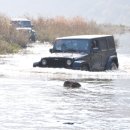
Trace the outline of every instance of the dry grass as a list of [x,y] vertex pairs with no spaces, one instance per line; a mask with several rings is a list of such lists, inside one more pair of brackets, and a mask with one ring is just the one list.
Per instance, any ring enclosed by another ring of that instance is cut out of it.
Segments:
[[10,54],[8,53],[14,53],[19,52],[17,51],[21,48],[16,44],[11,44],[5,41],[1,41],[0,39],[0,54],[8,54],[6,53]]
[[[42,17],[38,17],[37,19],[31,18],[33,17],[25,16],[29,19],[33,21],[32,22],[36,31],[37,35],[37,39],[42,42],[48,41],[46,42],[51,42],[57,37],[74,35],[78,35],[97,34],[113,34],[122,32],[123,29],[123,32],[125,28],[124,26],[120,26],[108,24],[104,25],[104,24],[99,25],[94,21],[89,21],[83,18],[84,17],[79,17],[79,16],[71,18],[61,17],[48,18]],[[15,52],[12,50],[18,50],[14,48],[16,47],[17,48],[18,46],[22,48],[26,47],[26,45],[28,41],[28,37],[25,36],[28,36],[23,33],[25,32],[21,32],[19,33],[13,28],[10,23],[10,19],[7,16],[0,14],[0,53],[8,53]]]
[[56,37],[72,35],[76,35],[89,34],[101,34],[102,32],[102,31],[94,21],[89,21],[89,22],[84,19],[85,18],[80,17],[68,18],[62,17],[48,18],[38,17],[37,19],[33,19],[33,23],[34,23],[37,34],[39,40],[43,42],[44,41],[53,41]]
[[96,34],[111,34],[120,33],[124,32],[125,27],[123,26],[118,25],[104,24],[98,24],[94,21],[89,21],[85,19],[82,17],[77,16],[77,17],[70,18],[60,17],[49,18],[39,17],[36,19],[31,18],[34,24],[37,34],[38,39],[43,42],[46,41],[52,41],[57,37],[64,36],[75,35],[79,35]]
[[[18,46],[21,47],[26,47],[27,41],[27,39],[24,34],[20,33],[19,33],[15,30],[16,29],[12,27],[10,23],[10,19],[7,16],[0,14],[0,53],[5,53],[3,52],[8,53],[15,52],[17,50]],[[15,48],[16,46],[16,50]]]

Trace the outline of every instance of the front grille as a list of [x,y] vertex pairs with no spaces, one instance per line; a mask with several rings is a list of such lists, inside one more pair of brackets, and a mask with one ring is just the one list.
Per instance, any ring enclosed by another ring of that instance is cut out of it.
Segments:
[[49,58],[45,60],[47,60],[47,67],[60,67],[63,68],[61,67],[66,68],[67,66],[66,61],[68,60],[65,58]]

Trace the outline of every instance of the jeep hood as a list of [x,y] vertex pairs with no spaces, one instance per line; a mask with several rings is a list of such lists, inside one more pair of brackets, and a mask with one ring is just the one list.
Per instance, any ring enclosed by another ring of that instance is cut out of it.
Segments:
[[44,58],[74,58],[74,59],[86,56],[87,55],[89,54],[86,53],[53,53],[51,54],[47,57]]

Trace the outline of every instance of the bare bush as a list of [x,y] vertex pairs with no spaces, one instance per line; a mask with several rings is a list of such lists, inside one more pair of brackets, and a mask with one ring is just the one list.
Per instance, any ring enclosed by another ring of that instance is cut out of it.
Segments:
[[78,17],[70,18],[60,17],[50,18],[38,17],[37,19],[33,19],[33,23],[34,23],[38,38],[41,41],[52,41],[57,37],[71,35],[78,35],[93,34],[97,34],[102,33],[101,29],[99,27],[96,23],[95,21],[88,21],[81,17],[77,16]]
[[[74,35],[101,34],[112,34],[119,33],[125,30],[125,28],[126,27],[122,26],[107,24],[98,24],[94,21],[93,20],[89,21],[79,16],[71,18],[67,18],[62,16],[61,17],[47,18],[39,16],[39,17],[35,19],[29,16],[25,16],[33,22],[35,30],[36,30],[37,38],[39,40],[42,42],[48,41],[46,42],[51,42],[57,37]],[[23,48],[27,46],[26,45],[28,41],[28,36],[24,33],[26,32],[19,31],[21,32],[16,31],[16,29],[12,27],[10,23],[10,19],[7,16],[0,14],[0,45],[2,49],[2,47],[5,49],[1,43],[7,43],[12,46],[17,44],[19,46]],[[2,50],[1,48],[0,52]]]
[[[0,49],[1,47],[0,52],[1,53],[5,52],[3,51],[7,52],[8,52],[10,46],[10,51],[12,50],[13,53],[13,50],[12,49],[16,46],[16,44],[20,46],[21,47],[25,47],[28,41],[28,40],[24,34],[22,33],[18,33],[20,32],[16,31],[16,29],[11,26],[9,17],[8,17],[4,15],[0,14]],[[12,46],[13,48],[11,48]],[[3,47],[3,50],[2,49]]]
[[17,51],[21,48],[16,44],[12,44],[12,45],[9,43],[5,41],[1,40],[0,41],[0,54],[14,53],[19,52]]

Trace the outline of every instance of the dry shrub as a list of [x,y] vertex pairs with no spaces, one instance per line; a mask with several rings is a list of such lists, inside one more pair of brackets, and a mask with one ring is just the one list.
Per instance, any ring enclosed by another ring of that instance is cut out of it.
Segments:
[[94,34],[98,34],[102,32],[100,28],[98,26],[95,21],[88,21],[83,18],[78,16],[79,17],[70,18],[60,17],[50,18],[38,17],[37,19],[33,19],[33,23],[34,23],[37,34],[37,36],[40,41],[52,41],[57,37],[71,35],[77,35]]
[[12,30],[8,38],[9,38],[9,41],[7,42],[13,43],[17,43],[20,47],[25,48],[28,42],[29,42],[28,33],[26,32],[24,32],[20,30],[21,31],[16,31],[15,29],[11,27],[11,31]]
[[[16,46],[16,44],[21,47],[26,47],[26,45],[28,41],[27,37],[22,33],[17,32],[16,29],[11,26],[10,22],[10,18],[4,15],[0,14],[0,53],[7,52],[11,52],[11,49],[13,53],[13,50],[12,49],[16,50],[15,49],[14,47],[18,48]],[[3,51],[2,49],[3,47]]]
[[98,24],[94,21],[93,20],[89,21],[85,19],[84,18],[79,16],[71,18],[67,18],[62,16],[61,17],[47,18],[43,17],[39,17],[36,19],[31,18],[34,24],[35,29],[37,33],[38,40],[43,41],[41,42],[48,41],[52,41],[57,37],[63,36],[76,35],[85,35],[90,34],[88,35],[95,34],[111,34],[111,35],[124,32],[126,29],[126,27],[124,26],[119,25],[105,24]]
[[[83,18],[84,17],[79,17],[79,16],[71,18],[61,17],[48,18],[42,17],[39,16],[37,19],[31,18],[33,17],[29,17],[25,16],[29,19],[32,20],[33,24],[36,31],[38,40],[39,40],[42,42],[47,41],[51,42],[52,41],[57,37],[74,35],[78,35],[97,34],[114,34],[116,29],[116,33],[119,33],[119,31],[124,30],[124,26],[115,26],[107,24],[106,25],[102,24],[100,25],[98,24],[94,21],[89,21]],[[9,52],[13,49],[16,47],[16,48],[19,46],[23,48],[27,46],[26,45],[28,41],[28,36],[25,34],[26,33],[21,31],[20,33],[14,28],[11,26],[10,22],[10,18],[7,17],[7,16],[0,14],[0,53],[6,51],[4,52]],[[17,46],[16,45],[17,43]]]
[[21,48],[16,44],[11,45],[11,44],[5,41],[0,40],[0,54],[14,53],[19,52],[17,51]]
[[128,31],[129,27],[122,25],[106,24],[102,24],[98,26],[103,30],[104,33],[109,34],[120,34],[124,33]]

